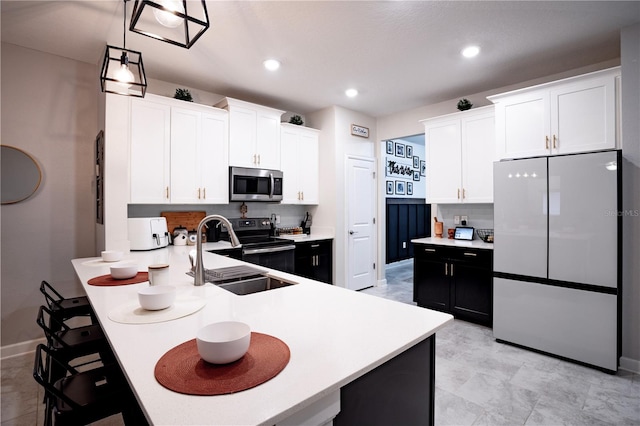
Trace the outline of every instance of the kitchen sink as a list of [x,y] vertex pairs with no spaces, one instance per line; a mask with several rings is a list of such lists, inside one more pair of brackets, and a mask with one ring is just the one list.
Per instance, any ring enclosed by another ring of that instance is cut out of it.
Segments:
[[264,291],[276,289],[296,284],[298,283],[283,280],[278,278],[266,276],[261,276],[257,277],[254,277],[231,282],[216,284],[219,287],[238,295],[246,295]]

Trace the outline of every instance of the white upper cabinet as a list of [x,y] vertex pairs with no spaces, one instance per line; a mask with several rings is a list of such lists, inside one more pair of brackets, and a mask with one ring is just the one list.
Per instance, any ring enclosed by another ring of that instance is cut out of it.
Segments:
[[169,202],[170,170],[171,107],[165,103],[152,100],[148,95],[146,99],[131,98],[130,167],[130,199],[131,203],[163,204]]
[[559,81],[488,97],[496,106],[496,151],[498,158],[503,159],[583,152],[617,148],[617,96],[620,74],[619,67]]
[[319,130],[286,123],[281,123],[281,169],[283,173],[283,204],[319,204]]
[[144,99],[132,99],[130,158],[131,181],[131,203],[164,204],[170,203],[189,204],[223,204],[228,202],[228,113],[224,110],[151,95],[147,95]]
[[420,121],[425,125],[425,143],[427,178],[427,190],[426,199],[427,203],[493,203],[493,162],[495,158],[495,127],[493,106],[489,106]]
[[284,111],[274,109],[226,97],[215,106],[229,111],[229,165],[234,166],[280,170],[280,119]]
[[219,204],[228,202],[228,186],[227,135],[227,112],[219,110],[214,112],[173,107],[171,113],[171,202],[186,204]]

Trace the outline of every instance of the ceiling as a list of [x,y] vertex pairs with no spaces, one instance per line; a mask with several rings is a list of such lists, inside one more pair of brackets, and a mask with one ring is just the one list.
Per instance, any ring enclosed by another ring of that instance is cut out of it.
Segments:
[[[244,1],[206,1],[212,27],[188,50],[127,31],[127,48],[142,51],[147,77],[262,104],[302,114],[337,105],[377,117],[546,76],[620,57],[619,28],[640,22],[640,1],[565,2],[537,1]],[[119,1],[19,1],[1,0],[1,41],[94,64],[100,63],[106,44],[122,47],[123,27],[123,3]],[[468,44],[479,44],[482,53],[474,59],[463,58],[459,51]],[[283,63],[277,72],[266,71],[261,63],[272,56]],[[347,98],[343,92],[352,86],[360,92],[356,98]],[[134,5],[130,0],[127,4],[128,17]]]

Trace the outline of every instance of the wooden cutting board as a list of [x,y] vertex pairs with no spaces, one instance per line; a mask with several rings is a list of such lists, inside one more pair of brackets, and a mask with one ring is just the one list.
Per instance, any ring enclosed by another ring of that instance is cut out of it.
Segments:
[[187,211],[185,212],[161,212],[161,216],[166,218],[168,231],[172,235],[175,228],[181,226],[185,228],[189,231],[195,230],[202,219],[206,217],[206,211]]

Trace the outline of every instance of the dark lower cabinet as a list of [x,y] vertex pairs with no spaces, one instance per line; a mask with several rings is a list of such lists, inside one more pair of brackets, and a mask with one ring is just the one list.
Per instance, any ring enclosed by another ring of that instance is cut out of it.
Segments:
[[457,318],[492,327],[493,281],[492,273],[493,253],[491,249],[474,249],[446,246],[416,244],[414,248],[414,301],[420,306],[453,314]]
[[295,274],[311,279],[330,284],[332,284],[332,240],[321,240],[323,241],[300,242],[296,242],[295,257]]

